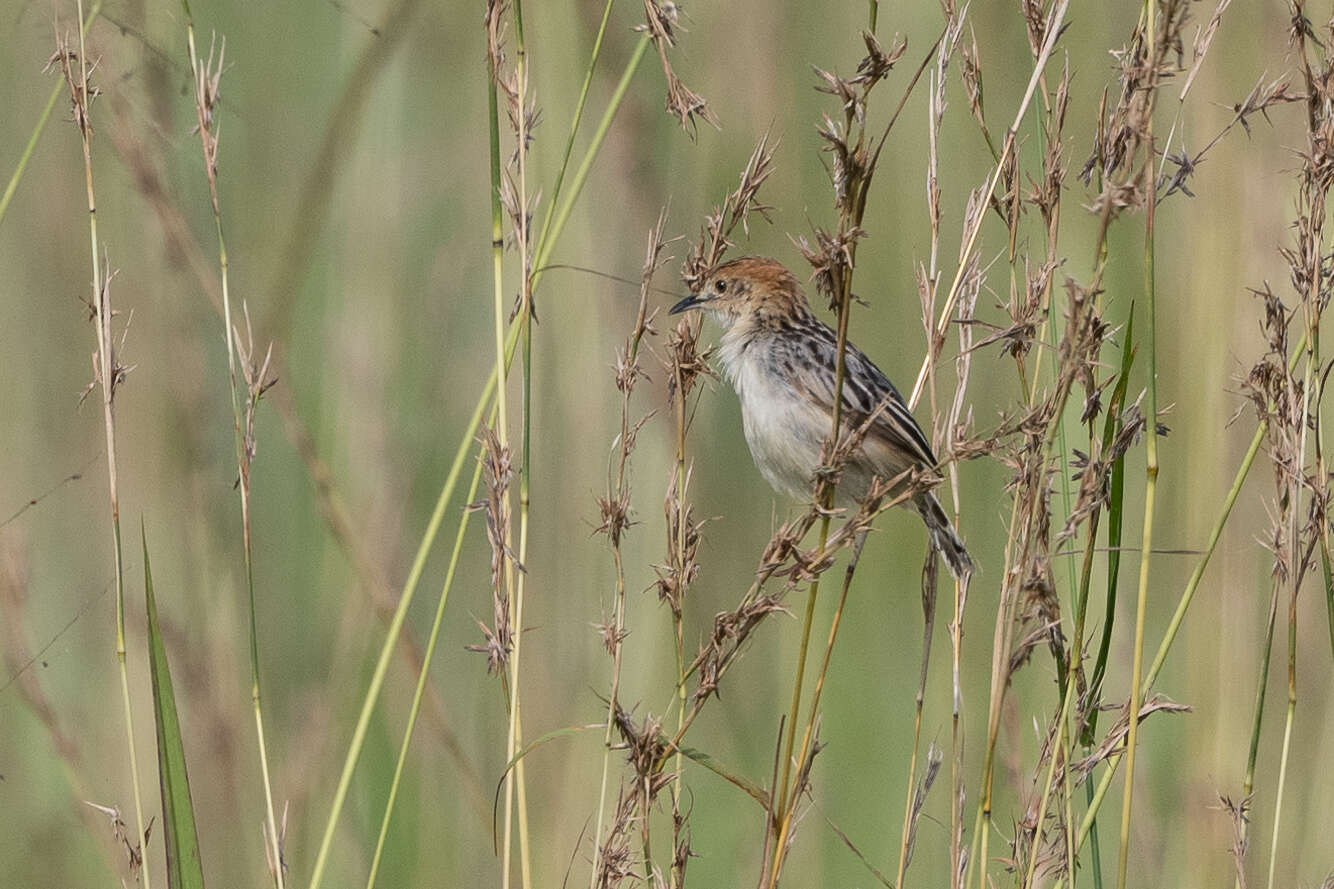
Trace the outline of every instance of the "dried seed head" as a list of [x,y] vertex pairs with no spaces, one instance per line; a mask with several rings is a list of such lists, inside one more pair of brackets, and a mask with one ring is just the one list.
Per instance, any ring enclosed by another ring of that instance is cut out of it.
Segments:
[[852,258],[855,244],[867,234],[861,227],[855,227],[831,233],[820,227],[814,228],[815,246],[811,246],[804,236],[799,236],[794,242],[813,270],[813,278],[817,291],[826,296],[831,311],[837,312],[844,286],[852,271]]
[[858,64],[856,77],[852,81],[861,85],[865,94],[877,83],[887,76],[907,49],[907,39],[901,39],[896,35],[889,49],[885,50],[874,33],[864,30],[862,34],[863,41],[867,49],[867,54]]
[[720,124],[715,115],[708,109],[706,100],[685,85],[676,74],[668,58],[668,49],[675,45],[675,34],[679,26],[680,8],[669,0],[644,0],[646,23],[643,27],[649,34],[657,50],[667,84],[666,110],[679,120],[682,127],[693,137],[695,133],[697,118],[719,129]]
[[730,238],[739,225],[747,234],[750,213],[756,213],[767,221],[770,208],[758,200],[759,190],[773,170],[773,156],[778,143],[771,145],[767,131],[759,140],[740,176],[737,188],[726,196],[721,206],[716,207],[706,219],[697,242],[688,253],[682,272],[683,281],[691,292],[698,291],[714,267],[719,264],[727,248],[733,245]]
[[667,356],[664,363],[668,373],[668,399],[673,402],[677,398],[687,398],[701,377],[712,377],[716,376],[708,362],[713,350],[700,350],[698,342],[699,332],[698,319],[683,317],[668,337],[667,346]]
[[487,493],[486,499],[471,506],[485,511],[488,540],[492,549],[491,568],[493,611],[493,623],[490,627],[478,620],[485,641],[481,644],[467,646],[468,650],[486,653],[489,672],[499,674],[504,671],[512,645],[514,629],[510,623],[508,588],[505,575],[505,566],[508,561],[518,570],[524,570],[509,544],[510,530],[510,508],[508,490],[513,471],[509,449],[501,443],[494,429],[487,425],[479,437],[483,446],[483,470]]
[[597,498],[601,516],[601,524],[595,529],[595,533],[606,533],[614,547],[619,546],[623,532],[635,523],[630,520],[630,492],[627,486],[610,496],[601,496]]

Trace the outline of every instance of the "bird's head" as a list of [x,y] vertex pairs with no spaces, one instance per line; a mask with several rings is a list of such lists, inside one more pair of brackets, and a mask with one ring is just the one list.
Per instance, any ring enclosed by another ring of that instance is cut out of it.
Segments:
[[708,310],[726,331],[738,323],[770,327],[800,319],[809,313],[809,305],[795,276],[776,260],[762,257],[743,257],[720,265],[710,272],[698,290],[671,307],[670,313],[674,314],[696,308]]

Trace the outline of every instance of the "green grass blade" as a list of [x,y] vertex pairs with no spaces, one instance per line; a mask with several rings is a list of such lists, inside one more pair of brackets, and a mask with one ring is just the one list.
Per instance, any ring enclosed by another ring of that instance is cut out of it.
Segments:
[[493,843],[499,838],[498,826],[494,823],[498,820],[502,803],[501,798],[508,776],[528,754],[553,741],[578,734],[586,731],[604,728],[604,723],[575,725],[549,731],[517,750],[506,764],[497,782],[493,802]]
[[[444,612],[458,565],[471,511],[463,511],[454,544],[427,645],[395,766],[367,881],[367,889],[374,889],[407,757],[443,621]],[[482,473],[482,461],[478,460],[465,502],[474,502]]]
[[767,811],[772,804],[769,793],[763,788],[749,779],[724,767],[715,759],[703,751],[687,747],[679,747],[680,753],[694,762],[740,789],[757,802]]
[[[1125,454],[1113,463],[1110,481],[1108,508],[1106,594],[1101,637],[1087,693],[1088,701],[1097,700],[1109,659],[1112,632],[1115,619],[1124,516]],[[1135,357],[1133,342],[1134,304],[1133,299],[1128,309],[1121,359],[1121,365],[1104,424],[1103,447],[1108,449],[1120,428],[1120,416],[1126,400],[1130,373]],[[1091,706],[1080,742],[1087,748],[1093,745],[1096,732],[1098,709]]]
[[537,242],[538,245],[545,244],[550,228],[572,154],[575,140],[582,118],[591,82],[600,54],[603,40],[614,0],[607,0],[577,101],[561,163],[558,170],[551,196]]
[[189,786],[185,754],[169,665],[158,619],[145,534],[141,525],[144,560],[148,639],[165,837],[168,889],[202,889],[204,882],[197,832]]

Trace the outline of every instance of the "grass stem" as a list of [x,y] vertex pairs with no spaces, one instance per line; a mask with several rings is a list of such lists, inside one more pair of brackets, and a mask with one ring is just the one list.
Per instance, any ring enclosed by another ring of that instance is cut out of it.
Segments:
[[[97,342],[95,357],[96,385],[100,388],[107,466],[116,599],[115,621],[116,653],[120,677],[121,699],[129,758],[136,824],[135,840],[132,851],[140,856],[139,875],[146,889],[151,889],[151,868],[147,856],[147,829],[141,792],[128,673],[125,613],[124,564],[119,510],[120,502],[114,402],[117,385],[125,371],[115,359],[112,326],[114,315],[110,295],[110,267],[105,267],[99,240],[92,159],[92,129],[90,121],[90,106],[94,95],[89,86],[90,69],[86,44],[86,26],[80,26],[77,59],[69,48],[57,22],[57,52],[64,77],[71,93],[75,121],[80,133],[89,224],[92,294],[89,304],[92,308]],[[78,20],[83,23],[85,18],[82,0],[77,0]]]
[[[1138,732],[1142,692],[1144,642],[1153,537],[1157,480],[1159,470],[1157,426],[1158,422],[1156,362],[1156,295],[1154,265],[1154,231],[1156,196],[1156,180],[1153,163],[1152,118],[1148,122],[1149,155],[1145,165],[1147,199],[1145,241],[1145,308],[1146,324],[1148,426],[1146,436],[1145,500],[1128,711],[1129,721],[1126,742],[1126,764],[1121,823],[1117,889],[1126,889]],[[1156,46],[1156,5],[1152,0],[1145,3],[1150,47]]]
[[266,854],[271,863],[276,889],[285,889],[285,877],[280,835],[276,821],[262,711],[256,601],[251,539],[251,448],[247,440],[252,426],[251,419],[265,384],[261,373],[249,393],[245,421],[242,412],[236,364],[238,348],[230,301],[229,266],[218,193],[216,160],[218,137],[212,121],[224,59],[219,57],[216,71],[212,70],[213,60],[211,48],[207,65],[201,67],[189,5],[183,2],[186,24],[187,42],[194,92],[197,126],[210,195],[217,245],[224,328],[224,340],[227,349],[229,397],[233,416],[233,442],[237,467],[242,526],[243,556],[248,598],[251,698],[265,803]]

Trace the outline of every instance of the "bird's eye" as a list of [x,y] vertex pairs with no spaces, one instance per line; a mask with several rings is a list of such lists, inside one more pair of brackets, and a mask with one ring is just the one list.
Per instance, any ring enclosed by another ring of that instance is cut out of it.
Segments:
[[724,280],[719,279],[715,282],[714,287],[715,291],[720,294],[726,292],[727,286]]

